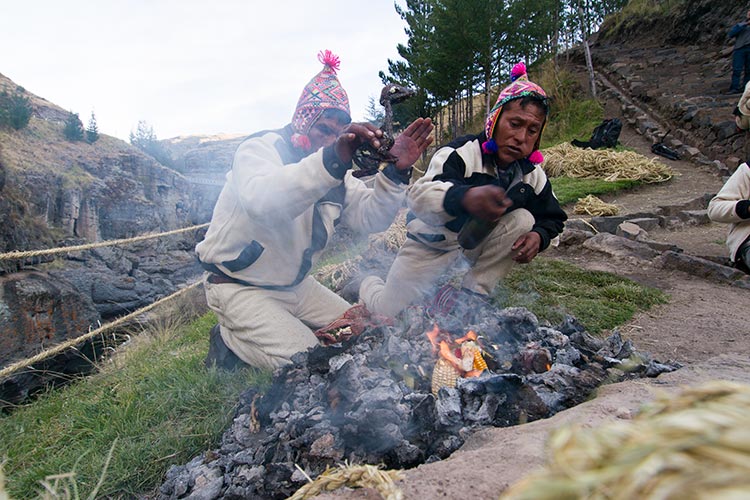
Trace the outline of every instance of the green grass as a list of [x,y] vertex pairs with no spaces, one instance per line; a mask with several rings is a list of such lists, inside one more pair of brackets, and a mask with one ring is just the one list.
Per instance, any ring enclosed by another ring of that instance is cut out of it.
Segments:
[[528,265],[516,266],[514,270],[496,290],[494,295],[497,304],[502,307],[513,306],[526,307],[541,319],[545,319],[554,325],[560,323],[567,314],[573,315],[592,334],[601,333],[623,324],[633,317],[636,312],[650,309],[653,305],[667,303],[668,296],[659,290],[641,285],[631,280],[610,273],[584,270],[571,264],[542,257],[538,257]]
[[561,205],[575,202],[579,199],[591,194],[598,195],[616,192],[624,189],[628,189],[641,184],[639,181],[628,180],[608,181],[597,179],[587,179],[564,177],[558,177],[550,179],[555,195],[558,199]]
[[14,498],[32,498],[40,491],[40,481],[51,475],[75,472],[75,483],[82,497],[93,491],[102,474],[109,450],[113,450],[104,483],[97,495],[128,497],[157,488],[170,464],[183,464],[199,453],[216,446],[231,418],[239,393],[250,386],[263,386],[270,381],[270,375],[249,369],[231,373],[205,369],[202,364],[206,354],[208,331],[216,320],[210,312],[192,323],[179,325],[167,324],[143,333],[134,343],[103,366],[100,372],[61,389],[49,392],[33,403],[0,417],[0,456],[7,460],[4,466],[9,494]]

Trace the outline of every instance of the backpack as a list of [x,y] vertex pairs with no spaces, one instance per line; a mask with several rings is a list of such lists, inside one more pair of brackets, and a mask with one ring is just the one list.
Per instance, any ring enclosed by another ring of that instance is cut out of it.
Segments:
[[572,145],[583,148],[589,147],[593,149],[606,148],[612,148],[616,147],[620,133],[622,129],[622,122],[617,118],[603,120],[593,131],[591,138],[588,142],[573,140]]

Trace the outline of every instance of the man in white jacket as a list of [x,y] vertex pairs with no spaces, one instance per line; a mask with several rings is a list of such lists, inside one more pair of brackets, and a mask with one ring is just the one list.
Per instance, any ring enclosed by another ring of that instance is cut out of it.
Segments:
[[[196,247],[197,256],[208,273],[205,284],[208,305],[217,315],[220,327],[212,330],[212,349],[227,347],[244,363],[261,368],[275,368],[290,362],[291,355],[318,344],[313,331],[341,316],[351,306],[346,301],[314,280],[309,274],[339,224],[344,224],[359,232],[378,232],[388,228],[403,203],[412,165],[431,142],[432,123],[429,119],[416,119],[398,138],[390,151],[398,160],[385,166],[376,176],[371,188],[351,175],[352,157],[363,143],[378,148],[382,132],[372,125],[350,123],[349,98],[337,79],[338,58],[327,50],[318,57],[325,67],[305,86],[290,124],[283,129],[255,133],[238,147],[225,185],[216,204],[210,226],[204,239]],[[208,363],[218,353],[209,353]]]
[[708,215],[712,221],[730,224],[726,243],[730,252],[730,257],[736,267],[750,274],[750,168],[747,163],[743,163],[736,170],[713,199],[708,204]]

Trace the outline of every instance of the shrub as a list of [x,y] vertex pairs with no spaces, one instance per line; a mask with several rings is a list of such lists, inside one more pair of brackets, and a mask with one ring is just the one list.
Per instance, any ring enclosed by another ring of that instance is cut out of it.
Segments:
[[64,131],[64,135],[66,139],[72,142],[78,141],[82,141],[84,138],[84,132],[83,125],[77,113],[73,113],[71,110],[65,123]]

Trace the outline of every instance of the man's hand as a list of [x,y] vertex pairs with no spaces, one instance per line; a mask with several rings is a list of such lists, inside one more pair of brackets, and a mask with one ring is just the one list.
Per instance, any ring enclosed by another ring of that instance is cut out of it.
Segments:
[[539,252],[541,243],[541,237],[536,231],[531,231],[518,238],[511,248],[513,260],[519,263],[528,263],[532,261]]
[[375,149],[379,148],[381,144],[379,139],[383,136],[383,132],[372,124],[366,123],[351,123],[343,130],[334,143],[334,149],[338,157],[342,162],[347,163],[351,161],[355,151],[363,144],[369,142]]
[[395,164],[397,169],[402,170],[410,168],[419,158],[433,141],[433,139],[430,135],[434,127],[430,118],[417,118],[396,138],[393,146],[390,150],[391,154],[399,159]]
[[493,221],[497,221],[507,210],[512,205],[512,201],[507,197],[505,191],[497,185],[485,185],[468,189],[462,200],[462,207],[471,215],[482,220]]

